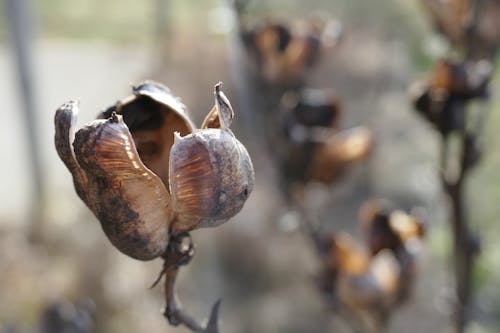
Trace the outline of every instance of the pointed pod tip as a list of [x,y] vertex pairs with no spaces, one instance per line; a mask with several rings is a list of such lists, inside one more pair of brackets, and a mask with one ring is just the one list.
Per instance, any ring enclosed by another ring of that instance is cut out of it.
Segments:
[[72,106],[75,107],[79,107],[80,103],[80,99],[74,99],[76,100],[71,100],[67,102],[67,104]]
[[223,84],[220,80],[214,87],[215,91],[215,94],[217,94],[221,92],[222,90]]
[[71,100],[61,105],[57,110],[55,116],[55,122],[60,124],[64,123],[68,124],[70,128],[75,125],[77,116],[79,111],[79,100]]
[[60,108],[61,109],[69,111],[74,114],[77,114],[79,110],[79,108],[80,100],[70,100],[62,105]]
[[222,91],[221,89],[222,85],[222,82],[219,82],[215,87],[215,106],[217,110],[219,115],[220,127],[221,129],[225,128],[229,128],[233,118],[234,118],[234,112],[230,103],[228,99]]

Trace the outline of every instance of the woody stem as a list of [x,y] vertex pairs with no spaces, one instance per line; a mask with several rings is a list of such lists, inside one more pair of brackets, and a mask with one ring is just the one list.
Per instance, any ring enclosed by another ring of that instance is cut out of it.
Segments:
[[194,247],[190,236],[187,232],[170,238],[169,244],[163,256],[164,261],[165,289],[166,308],[164,314],[171,325],[176,326],[182,324],[195,332],[203,332],[204,330],[203,326],[184,310],[181,305],[176,293],[175,286],[176,279],[179,271],[180,266],[187,264],[194,255]]

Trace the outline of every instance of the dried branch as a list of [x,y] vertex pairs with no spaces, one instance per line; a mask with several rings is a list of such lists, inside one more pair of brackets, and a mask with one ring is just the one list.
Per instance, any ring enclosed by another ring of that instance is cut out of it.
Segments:
[[[470,230],[465,197],[465,185],[467,177],[470,171],[480,160],[482,153],[480,145],[481,139],[489,111],[488,107],[481,107],[475,119],[471,119],[472,125],[460,127],[456,131],[460,139],[460,149],[457,156],[450,158],[450,139],[448,133],[442,133],[441,148],[441,179],[443,188],[451,203],[451,211],[450,220],[452,229],[454,248],[454,259],[457,302],[455,312],[456,331],[460,333],[464,331],[468,318],[468,311],[472,290],[472,276],[474,261],[479,252],[480,245],[479,236]],[[474,99],[486,100],[488,96],[488,86],[492,72],[491,64],[485,62],[486,66],[476,67],[482,78],[481,83],[477,88],[478,93],[471,95],[472,98],[462,99],[451,94],[449,98],[455,100],[451,104],[451,113],[466,112],[470,102]],[[456,163],[449,163],[453,159]],[[458,170],[453,170],[458,165]]]
[[450,169],[447,156],[449,141],[446,137],[442,137],[442,145],[443,157],[441,161],[441,178],[444,189],[451,203],[451,223],[453,236],[454,250],[454,258],[456,282],[456,289],[458,301],[456,305],[455,316],[456,331],[460,333],[464,331],[468,318],[468,309],[471,297],[472,281],[472,276],[474,261],[479,252],[479,236],[474,233],[470,230],[467,214],[466,202],[464,198],[466,176],[470,170],[475,164],[479,158],[477,150],[477,136],[480,132],[472,134],[467,133],[464,131],[461,135],[461,146],[460,167],[458,175],[455,179],[449,179]]
[[[486,23],[500,15],[498,4],[491,3],[487,5],[485,1],[475,0],[468,2],[454,1],[446,4],[437,2],[433,0],[424,0],[430,9],[430,13],[441,32],[453,42],[464,48],[464,60],[459,66],[466,68],[466,64],[474,64],[474,73],[465,71],[467,85],[465,90],[456,89],[461,77],[455,77],[447,89],[447,103],[440,105],[441,118],[432,118],[433,113],[426,112],[427,102],[429,98],[423,94],[415,105],[432,122],[443,121],[437,126],[442,135],[441,147],[440,176],[443,188],[450,201],[451,207],[450,221],[454,247],[454,263],[457,299],[455,313],[455,326],[458,333],[464,332],[468,319],[468,311],[472,290],[472,276],[474,261],[479,252],[480,247],[479,236],[472,231],[469,225],[465,195],[465,182],[470,170],[477,164],[481,157],[481,139],[488,113],[488,107],[482,107],[468,130],[464,123],[454,127],[453,121],[459,115],[463,116],[468,110],[469,102],[475,99],[487,100],[488,96],[488,87],[492,74],[492,68],[491,61],[497,48],[499,40],[499,34],[491,34],[491,28],[496,31],[497,27],[487,27]],[[454,158],[454,163],[450,163],[450,132],[456,133],[460,139],[460,151]],[[476,59],[485,59],[490,61],[480,60]]]
[[152,286],[154,287],[165,275],[165,294],[166,306],[164,314],[170,325],[174,326],[183,325],[194,332],[207,333],[218,333],[218,314],[221,300],[219,300],[213,305],[208,322],[204,324],[200,322],[190,315],[182,306],[175,289],[175,283],[180,266],[188,264],[194,255],[194,245],[189,233],[183,233],[171,237],[168,247],[163,256],[164,262],[163,269],[159,277]]

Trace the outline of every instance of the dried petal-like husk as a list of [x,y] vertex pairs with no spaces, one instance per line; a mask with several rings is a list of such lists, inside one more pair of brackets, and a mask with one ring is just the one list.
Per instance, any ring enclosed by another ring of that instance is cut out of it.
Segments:
[[247,151],[229,130],[207,129],[192,134],[182,138],[178,138],[171,151],[170,180],[173,206],[179,218],[172,223],[172,228],[178,231],[185,231],[199,227],[216,226],[224,222],[240,211],[253,188],[254,175],[252,165]]
[[74,109],[63,106],[56,114],[56,146],[61,157],[72,173],[77,191],[82,199],[96,216],[100,222],[104,231],[114,246],[127,255],[140,260],[149,260],[157,257],[163,253],[168,243],[168,223],[171,219],[170,200],[169,195],[161,180],[142,163],[136,150],[133,140],[127,127],[120,116],[114,116],[106,120],[97,120],[76,132],[74,144],[74,154],[71,148],[70,137],[71,125],[67,122],[74,118]]
[[[172,223],[172,232],[186,231],[200,227],[216,226],[226,221],[240,211],[253,188],[254,178],[254,172],[251,160],[246,149],[235,137],[229,128],[234,113],[229,102],[220,89],[218,84],[215,90],[216,102],[215,106],[204,121],[203,129],[184,137],[176,134],[176,140],[171,150],[170,165],[170,191],[176,218]],[[207,128],[217,124],[220,128]]]
[[80,130],[75,136],[74,149],[71,145],[70,133],[77,109],[73,104],[64,105],[56,114],[56,146],[61,157],[73,176],[76,189],[79,195],[97,217],[110,241],[122,252],[132,257],[142,260],[152,259],[163,254],[168,242],[169,232],[178,233],[205,226],[215,226],[225,221],[239,212],[253,188],[254,170],[248,153],[229,128],[234,115],[231,105],[220,89],[220,84],[215,87],[216,104],[203,123],[201,130],[195,130],[182,103],[165,87],[153,82],[145,82],[134,89],[134,95],[126,98],[100,114],[97,120]]

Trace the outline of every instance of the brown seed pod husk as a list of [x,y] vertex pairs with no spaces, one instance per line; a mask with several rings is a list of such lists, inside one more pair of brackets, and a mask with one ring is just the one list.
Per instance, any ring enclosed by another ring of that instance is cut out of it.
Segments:
[[203,127],[210,127],[217,123],[220,128],[205,128],[184,137],[176,134],[176,140],[171,150],[170,177],[170,189],[173,205],[177,217],[172,226],[173,232],[181,232],[200,227],[216,226],[226,221],[240,211],[252,190],[254,181],[254,172],[251,160],[246,149],[236,138],[229,128],[232,119],[234,115],[231,105],[220,89],[222,85],[217,85],[215,89],[215,106],[204,121]]
[[168,243],[168,223],[171,219],[171,215],[169,194],[159,178],[142,164],[128,129],[120,116],[114,116],[106,120],[97,120],[75,133],[74,153],[67,149],[71,147],[69,133],[68,116],[73,110],[63,107],[56,114],[56,146],[71,172],[79,195],[99,220],[105,233],[115,247],[127,255],[140,260],[150,260],[162,254]]
[[215,226],[226,221],[240,211],[253,187],[254,171],[248,152],[229,129],[234,114],[230,103],[221,90],[221,83],[215,87],[215,105],[204,122],[200,131],[195,129],[183,105],[165,86],[152,82],[146,82],[133,89],[134,94],[126,98],[100,114],[98,119],[76,133],[73,150],[70,136],[77,110],[76,103],[67,103],[56,112],[56,147],[61,158],[72,173],[76,189],[80,197],[97,217],[110,241],[123,253],[140,260],[148,260],[162,255],[168,245],[169,233],[175,234],[206,226]]

